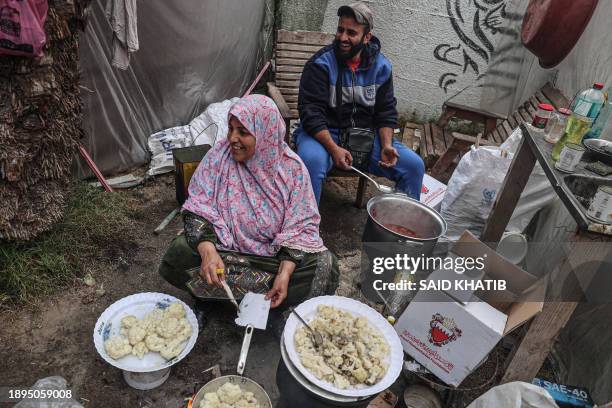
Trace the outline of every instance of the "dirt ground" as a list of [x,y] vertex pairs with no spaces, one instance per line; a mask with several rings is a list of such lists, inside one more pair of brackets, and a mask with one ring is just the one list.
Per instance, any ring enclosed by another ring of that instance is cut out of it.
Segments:
[[[147,182],[145,186],[119,192],[135,197],[142,207],[144,218],[134,222],[133,228],[139,232],[138,250],[128,256],[90,264],[87,268],[95,280],[95,285],[91,287],[78,280],[73,287],[43,301],[38,306],[2,312],[0,334],[0,387],[29,387],[41,378],[49,376],[63,376],[79,402],[86,407],[183,407],[185,399],[209,379],[209,374],[202,372],[218,363],[223,374],[234,374],[242,338],[242,329],[235,326],[230,308],[221,310],[214,316],[189,355],[174,367],[167,382],[153,390],[144,392],[133,389],[126,385],[119,370],[107,364],[96,352],[92,339],[94,325],[101,313],[113,302],[131,294],[150,291],[172,294],[190,304],[189,296],[166,283],[157,273],[158,264],[169,242],[183,227],[179,216],[159,235],[154,235],[153,231],[166,215],[176,207],[173,175],[166,175]],[[356,178],[346,179],[331,179],[327,181],[322,199],[322,235],[326,244],[342,261],[341,294],[351,296],[356,294],[354,269],[363,227],[367,218],[366,211],[355,208]],[[269,332],[257,332],[253,339],[245,374],[263,385],[274,401],[279,397],[274,375],[280,356],[277,341]]]

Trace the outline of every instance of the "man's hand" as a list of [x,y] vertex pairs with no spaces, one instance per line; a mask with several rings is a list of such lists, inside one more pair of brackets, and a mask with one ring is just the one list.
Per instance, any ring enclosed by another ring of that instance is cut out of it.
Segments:
[[221,279],[223,279],[222,275],[217,274],[217,270],[225,270],[224,264],[215,247],[211,242],[205,241],[200,243],[199,242],[197,249],[202,259],[199,273],[202,278],[206,280],[209,285],[213,285],[222,288]]
[[353,160],[352,156],[349,151],[341,147],[336,145],[337,146],[331,150],[330,154],[335,166],[343,170],[349,170]]
[[391,146],[387,146],[382,148],[381,153],[381,161],[379,162],[379,166],[388,168],[396,166],[399,156],[397,150]]

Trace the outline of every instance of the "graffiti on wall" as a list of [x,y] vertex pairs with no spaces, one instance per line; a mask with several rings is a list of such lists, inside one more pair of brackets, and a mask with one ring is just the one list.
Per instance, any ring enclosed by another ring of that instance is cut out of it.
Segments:
[[457,36],[457,43],[441,43],[433,50],[434,58],[448,65],[451,69],[440,76],[438,84],[447,94],[449,86],[457,82],[458,77],[465,75],[470,71],[475,77],[477,81],[483,78],[485,70],[494,53],[493,37],[504,30],[502,24],[506,16],[506,0],[446,0],[446,6],[452,27]]

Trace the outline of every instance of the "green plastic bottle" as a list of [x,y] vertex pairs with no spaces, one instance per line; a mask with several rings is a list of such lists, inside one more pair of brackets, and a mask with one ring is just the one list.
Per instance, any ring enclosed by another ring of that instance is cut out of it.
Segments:
[[552,152],[552,158],[554,162],[558,161],[560,154],[567,143],[581,144],[584,136],[590,130],[593,119],[574,113],[573,112],[568,120],[564,134],[554,146]]

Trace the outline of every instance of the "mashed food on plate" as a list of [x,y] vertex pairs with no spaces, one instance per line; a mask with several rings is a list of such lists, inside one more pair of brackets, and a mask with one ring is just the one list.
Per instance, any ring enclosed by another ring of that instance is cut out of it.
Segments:
[[115,360],[132,354],[142,359],[147,352],[159,352],[165,359],[169,360],[177,356],[181,353],[192,333],[192,328],[186,317],[185,309],[180,302],[172,302],[165,310],[156,309],[149,313],[142,319],[129,315],[122,318],[120,334],[109,339],[104,343],[105,349],[109,356]]
[[317,349],[310,333],[306,327],[300,327],[296,332],[294,342],[302,364],[314,375],[319,379],[331,383],[338,388],[344,389],[352,386],[367,385],[374,385],[383,378],[387,371],[388,366],[389,346],[381,333],[370,325],[365,317],[355,317],[350,313],[331,306],[320,305],[317,309],[316,317],[309,322],[310,327],[319,332],[323,338],[323,345]]
[[206,393],[203,400],[200,403],[199,408],[259,408],[260,406],[257,400],[251,392],[243,392],[239,386],[228,382],[218,388],[216,392]]

